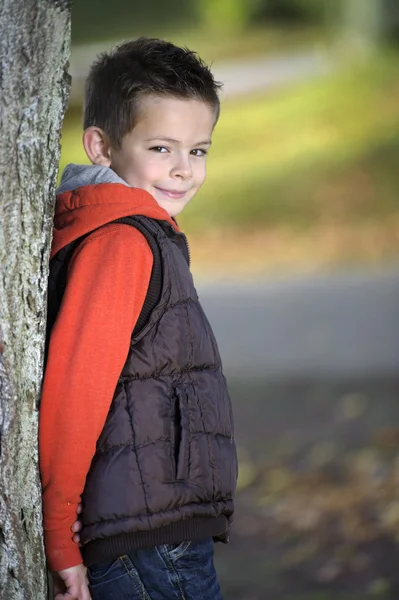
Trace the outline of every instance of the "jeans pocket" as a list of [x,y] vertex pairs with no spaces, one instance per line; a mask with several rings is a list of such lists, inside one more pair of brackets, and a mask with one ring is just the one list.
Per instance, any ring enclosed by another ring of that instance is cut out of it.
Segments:
[[191,545],[191,541],[186,541],[177,545],[165,544],[164,547],[166,553],[171,561],[175,561],[181,558]]
[[123,562],[119,556],[117,559],[111,562],[106,562],[96,563],[88,567],[87,572],[89,580],[90,585],[93,586],[112,581],[126,574],[126,569]]

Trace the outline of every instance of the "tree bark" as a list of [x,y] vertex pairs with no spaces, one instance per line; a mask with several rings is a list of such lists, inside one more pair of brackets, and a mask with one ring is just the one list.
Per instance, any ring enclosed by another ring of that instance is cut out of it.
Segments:
[[43,362],[45,329],[48,262],[56,181],[60,150],[59,137],[69,91],[68,63],[70,46],[70,0],[0,0],[0,285],[0,598],[10,600],[43,600],[48,596],[42,532],[41,490],[38,468],[38,411]]

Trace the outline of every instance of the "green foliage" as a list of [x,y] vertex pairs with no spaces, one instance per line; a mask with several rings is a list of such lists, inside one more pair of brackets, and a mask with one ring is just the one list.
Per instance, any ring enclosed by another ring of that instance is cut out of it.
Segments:
[[371,31],[380,35],[397,34],[399,30],[399,11],[396,0],[167,0],[148,0],[144,3],[137,0],[77,0],[72,6],[72,42],[80,44],[99,40],[129,38],[141,35],[165,36],[179,31],[196,30],[206,31],[205,36],[212,34],[217,42],[217,36],[240,31],[263,22],[275,26],[281,24],[323,26],[338,25],[342,22],[344,26],[367,33]]
[[202,37],[214,36],[213,42],[217,43],[219,35],[223,36],[244,30],[250,25],[256,25],[265,20],[269,25],[282,21],[304,24],[309,23],[324,23],[326,8],[337,5],[341,0],[271,0],[167,0],[148,0],[144,3],[134,0],[114,0],[110,3],[106,0],[77,0],[72,6],[72,43],[81,44],[101,40],[115,40],[143,35],[166,36],[171,32],[175,34],[180,31],[196,30],[202,32]]
[[148,0],[144,2],[136,0],[91,0],[77,0],[72,7],[72,42],[80,44],[95,41],[108,39],[112,40],[143,35],[164,35],[166,31],[178,28],[194,22],[196,11],[195,0]]
[[238,31],[247,27],[251,22],[255,13],[263,3],[263,0],[199,0],[197,10],[204,25],[216,31],[221,30]]
[[341,0],[262,0],[259,4],[258,10],[256,16],[257,19],[262,18],[268,20],[288,22],[310,22],[323,23],[332,18],[339,12]]

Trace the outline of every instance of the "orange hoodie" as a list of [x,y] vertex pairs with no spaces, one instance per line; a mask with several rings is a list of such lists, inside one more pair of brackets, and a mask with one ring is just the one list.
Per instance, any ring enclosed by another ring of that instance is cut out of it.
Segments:
[[[72,540],[71,526],[77,520],[76,511],[84,488],[86,476],[96,449],[96,443],[104,425],[119,376],[127,356],[131,335],[145,300],[153,262],[152,253],[144,236],[133,227],[125,224],[105,224],[120,217],[137,214],[168,221],[176,227],[175,223],[148,192],[130,187],[122,183],[99,183],[65,191],[57,196],[51,257],[67,244],[97,227],[104,226],[87,237],[79,246],[70,262],[66,289],[58,316],[51,335],[40,408],[39,439],[40,470],[42,479],[45,546],[49,568],[58,571],[83,562],[78,545]],[[97,174],[96,181],[104,179],[99,167],[78,167],[86,172]],[[114,181],[112,173],[104,180]],[[78,177],[77,183],[88,180]]]

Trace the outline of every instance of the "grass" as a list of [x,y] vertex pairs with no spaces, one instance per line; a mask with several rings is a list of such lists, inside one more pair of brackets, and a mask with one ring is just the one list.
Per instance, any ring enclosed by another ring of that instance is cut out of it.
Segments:
[[[211,218],[213,225],[238,227],[264,224],[270,226],[290,223],[294,226],[309,227],[330,215],[348,220],[385,217],[399,208],[396,191],[399,182],[395,165],[399,152],[399,80],[396,76],[396,63],[393,58],[384,57],[367,64],[353,66],[313,82],[273,95],[263,95],[226,104],[214,136],[214,143],[209,160],[208,180],[197,201],[190,206],[184,216],[185,225],[195,229],[201,227]],[[338,194],[331,193],[335,186]]]
[[[398,255],[399,201],[397,191],[399,187],[399,80],[397,73],[397,54],[387,52],[361,63],[345,65],[333,72],[315,80],[276,91],[224,102],[221,119],[217,126],[209,158],[208,179],[196,199],[186,210],[179,221],[194,239],[194,256],[205,264],[208,259],[200,247],[206,236],[210,265],[216,252],[223,248],[229,256],[236,243],[235,231],[245,236],[247,231],[250,240],[257,239],[263,268],[268,262],[265,256],[267,248],[272,251],[274,264],[281,265],[290,255],[294,264],[298,255],[302,261],[314,260],[314,247],[309,241],[313,235],[325,263],[347,262],[353,254],[356,260],[375,263]],[[85,158],[81,147],[79,118],[75,110],[67,116],[63,130],[61,168],[68,162],[83,162]],[[373,246],[371,239],[376,239],[378,248]],[[247,263],[245,251],[241,259]]]

